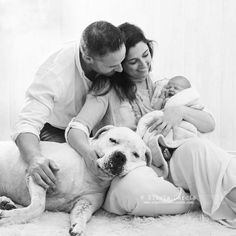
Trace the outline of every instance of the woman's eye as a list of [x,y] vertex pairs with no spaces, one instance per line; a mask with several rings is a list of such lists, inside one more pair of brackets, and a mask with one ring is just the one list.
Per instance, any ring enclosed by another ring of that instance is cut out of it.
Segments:
[[132,65],[136,64],[137,61],[135,60],[133,60],[128,62],[130,63],[128,64]]
[[112,138],[109,139],[109,140],[111,143],[118,144],[118,141]]
[[148,54],[144,54],[143,57],[146,57],[150,54],[146,53]]
[[134,158],[139,158],[139,154],[137,152],[133,152],[133,155],[136,157]]

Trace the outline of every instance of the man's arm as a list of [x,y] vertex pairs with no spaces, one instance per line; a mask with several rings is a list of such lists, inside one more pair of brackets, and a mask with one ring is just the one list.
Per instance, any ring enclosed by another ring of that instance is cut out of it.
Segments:
[[86,164],[88,164],[87,160],[95,161],[97,160],[97,156],[95,152],[91,147],[88,136],[87,136],[85,132],[79,129],[77,129],[71,128],[67,134],[67,140],[70,145],[83,157],[86,162]]
[[16,143],[20,151],[22,159],[28,164],[28,172],[32,177],[35,182],[46,189],[50,187],[53,189],[55,188],[56,182],[55,172],[59,170],[55,163],[51,160],[48,159],[41,154],[38,137],[35,135],[31,133],[20,133],[16,139]]
[[96,152],[90,144],[89,138],[87,134],[83,131],[79,129],[71,128],[70,129],[67,133],[67,141],[80,155],[84,160],[87,167],[95,176],[102,178],[106,178],[107,176],[102,170],[98,168],[97,161],[99,157],[99,153]]
[[87,166],[95,175],[102,176],[103,174],[97,167],[97,162],[98,156],[96,152],[92,147],[89,140],[89,135],[91,131],[101,120],[105,114],[108,106],[108,95],[102,96],[96,96],[88,94],[86,98],[86,101],[83,107],[79,113],[76,118],[72,119],[67,128],[66,133],[66,138],[68,143],[83,157],[85,162]]

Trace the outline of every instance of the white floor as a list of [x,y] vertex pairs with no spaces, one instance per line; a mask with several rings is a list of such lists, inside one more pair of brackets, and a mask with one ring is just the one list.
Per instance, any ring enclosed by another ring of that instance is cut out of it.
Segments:
[[[194,212],[182,215],[172,216],[162,216],[157,218],[149,217],[118,216],[117,216],[101,210],[95,214],[87,226],[87,232],[86,236],[236,236],[236,230],[227,228],[212,220],[205,216],[200,212]],[[0,226],[0,236],[69,236],[68,229],[69,231],[69,215],[64,213],[59,213],[45,212],[41,217],[32,221],[31,223],[19,225]]]

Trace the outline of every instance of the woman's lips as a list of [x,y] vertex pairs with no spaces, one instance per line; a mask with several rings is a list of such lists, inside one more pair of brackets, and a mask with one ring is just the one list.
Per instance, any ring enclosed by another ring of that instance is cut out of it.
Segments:
[[136,71],[143,73],[148,72],[148,68],[142,68],[144,69],[139,69]]

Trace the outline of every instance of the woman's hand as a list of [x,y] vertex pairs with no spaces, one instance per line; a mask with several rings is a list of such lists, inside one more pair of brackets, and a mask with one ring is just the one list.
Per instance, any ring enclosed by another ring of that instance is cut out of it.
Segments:
[[163,112],[164,113],[162,117],[158,117],[150,126],[149,132],[154,132],[157,134],[162,134],[163,136],[167,136],[170,131],[173,127],[178,126],[183,119],[183,106],[172,106],[174,107],[169,107],[164,109]]

